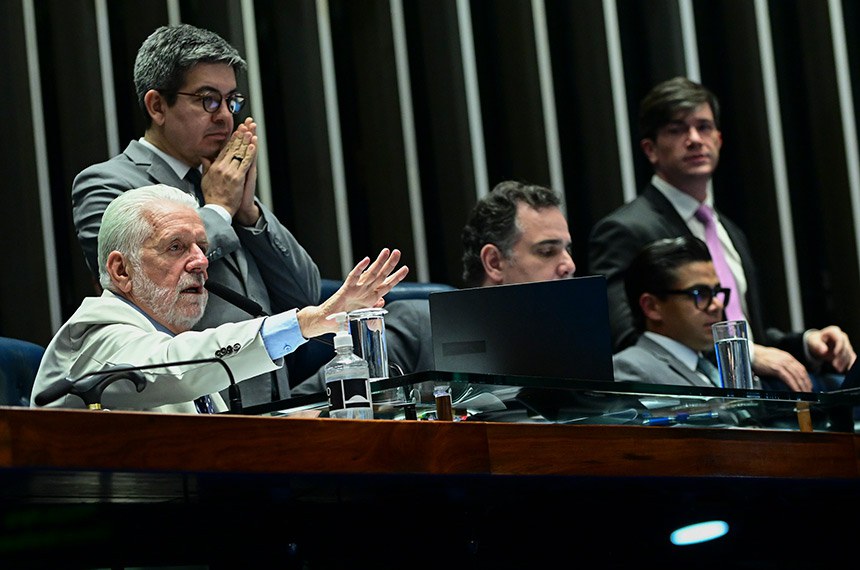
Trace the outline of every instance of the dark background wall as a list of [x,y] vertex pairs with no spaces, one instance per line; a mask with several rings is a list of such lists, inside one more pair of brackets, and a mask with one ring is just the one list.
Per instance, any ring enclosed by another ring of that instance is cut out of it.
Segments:
[[[851,81],[860,64],[860,15],[854,2],[781,0],[762,3],[773,41],[763,42],[761,14],[753,0],[318,0],[221,0],[165,2],[150,0],[0,0],[0,63],[4,64],[0,111],[6,143],[0,157],[4,217],[0,237],[7,259],[0,282],[0,334],[46,344],[55,330],[93,290],[70,220],[70,187],[77,171],[105,159],[143,133],[143,122],[134,97],[130,71],[137,48],[149,33],[177,18],[219,32],[245,55],[257,46],[261,109],[248,105],[247,115],[264,113],[269,172],[260,173],[271,188],[270,205],[315,258],[324,277],[342,278],[344,265],[387,245],[402,248],[414,278],[460,285],[460,231],[475,198],[503,179],[514,178],[552,186],[550,162],[557,155],[579,275],[587,274],[586,239],[591,226],[646,183],[651,172],[638,147],[636,120],[638,102],[653,83],[694,70],[720,97],[723,109],[723,157],[715,183],[715,203],[749,233],[765,284],[767,321],[780,327],[838,325],[860,340],[856,203],[856,120],[852,110],[860,94]],[[547,125],[544,87],[539,78],[540,31],[546,32],[556,124]],[[762,55],[773,54],[780,150],[786,161],[775,161],[768,69],[762,65]],[[396,31],[404,32],[410,106],[398,86]],[[325,67],[328,45],[336,83],[335,109],[326,104]],[[342,165],[348,216],[339,222],[335,209],[342,203],[333,166]],[[107,114],[103,86],[113,92],[116,115]],[[332,145],[331,111],[338,120],[340,145]],[[415,140],[414,162],[403,133],[411,130]],[[848,74],[848,90],[839,91],[839,73]],[[636,182],[624,194],[625,168]],[[469,130],[476,109],[480,110],[479,130]],[[410,189],[410,172],[417,174],[417,197]],[[557,145],[548,144],[548,130],[558,130]],[[683,43],[695,40],[695,62]],[[791,290],[800,292],[792,319]],[[685,8],[692,8],[692,26],[681,16]],[[618,64],[623,81],[619,84],[610,71]],[[321,41],[320,29],[330,31],[330,44]],[[100,60],[99,35],[109,56]],[[241,88],[249,93],[250,78],[240,79]],[[478,96],[470,102],[468,90],[476,85]],[[634,157],[626,164],[619,147]],[[477,187],[483,171],[488,188]]]

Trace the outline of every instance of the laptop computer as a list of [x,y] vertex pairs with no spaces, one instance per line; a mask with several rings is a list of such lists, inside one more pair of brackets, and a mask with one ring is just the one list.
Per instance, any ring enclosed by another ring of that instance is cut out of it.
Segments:
[[430,293],[429,300],[435,369],[439,371],[550,377],[602,381],[614,381],[606,283],[605,276],[590,276],[560,280],[463,289]]

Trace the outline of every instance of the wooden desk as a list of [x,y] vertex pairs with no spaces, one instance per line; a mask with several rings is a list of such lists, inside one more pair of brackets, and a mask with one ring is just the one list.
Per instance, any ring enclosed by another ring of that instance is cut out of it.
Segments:
[[[0,542],[0,558],[19,562],[36,554],[106,566],[164,563],[261,563],[275,554],[282,567],[338,567],[358,552],[374,552],[373,567],[419,567],[429,552],[489,567],[553,560],[573,547],[579,560],[631,562],[647,552],[661,560],[692,564],[691,551],[670,550],[665,540],[670,527],[702,517],[736,517],[736,535],[719,540],[722,553],[765,564],[780,559],[779,550],[755,548],[764,540],[790,541],[800,525],[805,541],[821,534],[834,552],[842,536],[847,549],[851,527],[835,521],[839,509],[860,507],[860,438],[852,434],[650,427],[328,420],[235,416],[178,416],[141,413],[0,408],[0,495],[6,523]],[[100,530],[72,545],[67,538],[83,527]],[[191,547],[206,543],[216,557]],[[32,516],[39,524],[14,526]],[[802,548],[790,560],[806,560]],[[333,532],[342,547],[330,546]],[[822,562],[822,552],[815,548],[815,562]]]

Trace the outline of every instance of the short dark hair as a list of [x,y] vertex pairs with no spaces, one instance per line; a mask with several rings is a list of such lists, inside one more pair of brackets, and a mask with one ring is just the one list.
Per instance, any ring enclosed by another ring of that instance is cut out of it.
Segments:
[[720,120],[720,114],[719,103],[716,96],[709,90],[700,84],[683,77],[676,77],[655,85],[642,100],[640,106],[639,125],[641,138],[655,140],[658,130],[672,121],[679,112],[689,112],[706,103],[710,105],[714,118],[715,124],[719,130]]
[[150,89],[162,92],[168,105],[173,105],[177,97],[176,92],[182,87],[187,71],[199,63],[223,63],[231,66],[237,75],[246,69],[246,63],[235,48],[216,33],[186,24],[174,26],[162,26],[155,30],[142,44],[138,51],[133,69],[135,88],[139,105],[144,112],[148,127],[151,123],[151,118],[146,110],[144,96]]
[[683,236],[675,238],[657,240],[647,245],[639,251],[632,261],[625,274],[625,291],[633,318],[634,326],[640,332],[645,331],[645,316],[639,303],[640,296],[646,292],[660,296],[658,292],[673,289],[677,280],[677,270],[681,267],[694,262],[708,262],[712,259],[706,244],[701,240],[693,236]]
[[476,287],[483,284],[485,273],[480,256],[481,249],[487,244],[495,244],[506,258],[509,255],[513,246],[521,236],[521,231],[516,225],[517,205],[522,202],[535,209],[560,207],[561,202],[558,194],[546,187],[514,181],[503,181],[495,186],[492,191],[478,201],[472,210],[462,233],[463,254],[462,258],[464,283],[469,287]]

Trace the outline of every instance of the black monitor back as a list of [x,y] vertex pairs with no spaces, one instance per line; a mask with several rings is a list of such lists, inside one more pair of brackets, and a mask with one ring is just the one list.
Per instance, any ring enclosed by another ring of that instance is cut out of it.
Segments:
[[604,381],[613,381],[612,354],[605,276],[594,276],[551,281],[474,288],[432,293],[429,298],[435,368],[439,371],[552,377]]

